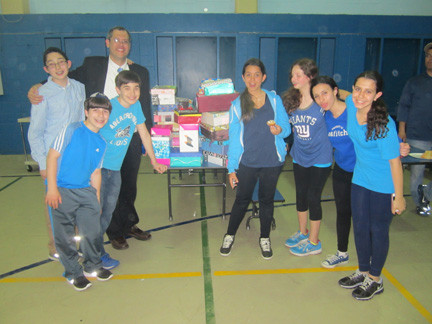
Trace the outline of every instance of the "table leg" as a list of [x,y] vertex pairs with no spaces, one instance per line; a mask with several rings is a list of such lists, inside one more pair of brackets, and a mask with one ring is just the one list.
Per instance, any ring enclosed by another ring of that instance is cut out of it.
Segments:
[[169,221],[171,221],[173,220],[172,213],[172,209],[171,192],[171,172],[169,168],[168,168],[167,172],[168,184],[168,195],[169,213]]

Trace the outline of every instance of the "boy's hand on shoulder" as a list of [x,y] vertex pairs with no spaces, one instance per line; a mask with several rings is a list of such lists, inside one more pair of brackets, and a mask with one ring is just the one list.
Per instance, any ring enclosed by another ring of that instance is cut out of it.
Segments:
[[158,164],[160,163],[156,162],[154,164],[153,162],[153,167],[157,172],[161,174],[165,172],[167,170],[167,166],[163,164]]
[[31,104],[36,105],[42,102],[43,98],[43,96],[39,95],[38,89],[43,85],[39,83],[31,87],[27,95],[29,100]]
[[56,189],[54,190],[48,190],[46,196],[45,201],[47,205],[55,209],[57,209],[59,205],[60,204],[62,203],[62,199],[60,194],[58,190]]

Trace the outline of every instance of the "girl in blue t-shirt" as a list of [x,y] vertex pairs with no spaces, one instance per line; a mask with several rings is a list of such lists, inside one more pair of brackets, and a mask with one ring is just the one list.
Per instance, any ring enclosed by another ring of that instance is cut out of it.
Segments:
[[[347,130],[347,115],[346,104],[338,98],[340,90],[345,97],[351,93],[339,89],[336,83],[331,77],[325,76],[319,76],[311,81],[311,95],[317,104],[321,106],[326,112],[325,117],[329,139],[334,149],[334,157],[335,163],[333,168],[332,177],[333,189],[336,206],[337,216],[336,222],[337,242],[337,252],[329,257],[321,263],[323,267],[330,268],[347,263],[350,258],[347,251],[351,224],[351,185],[356,158],[353,143],[349,137]],[[406,143],[400,143],[400,152],[401,156],[406,156],[409,152],[409,145]]]
[[377,71],[366,71],[359,75],[354,82],[353,93],[346,99],[347,111],[347,128],[349,136],[353,142],[356,155],[356,162],[352,181],[351,200],[354,234],[359,265],[359,269],[353,274],[339,280],[339,285],[345,288],[356,288],[352,293],[353,297],[359,300],[369,300],[376,294],[383,292],[383,283],[380,275],[387,256],[389,245],[389,228],[393,214],[400,214],[405,210],[406,204],[403,195],[403,184],[402,167],[399,155],[399,143],[394,122],[387,112],[385,104],[382,100],[383,79]]
[[339,92],[336,82],[331,78],[327,76],[319,76],[311,81],[311,95],[317,104],[326,111],[325,118],[327,129],[327,133],[334,150],[334,156],[335,162],[332,174],[332,182],[337,214],[336,222],[337,236],[337,251],[334,255],[330,255],[321,263],[323,267],[330,268],[347,263],[349,259],[348,250],[348,245],[351,222],[351,184],[356,157],[353,144],[348,135],[347,128],[347,115],[346,104],[339,99]]
[[[310,59],[304,58],[294,62],[291,71],[291,80],[293,87],[283,94],[283,101],[289,115],[289,120],[293,127],[294,142],[290,153],[293,159],[293,166],[296,191],[296,205],[299,224],[299,230],[286,240],[285,245],[289,247],[291,253],[297,256],[305,256],[321,253],[322,249],[318,236],[322,217],[321,198],[322,191],[329,174],[332,161],[332,148],[328,138],[323,109],[313,101],[310,92],[310,82],[319,73],[315,62]],[[307,228],[309,215],[310,221],[310,234]]]

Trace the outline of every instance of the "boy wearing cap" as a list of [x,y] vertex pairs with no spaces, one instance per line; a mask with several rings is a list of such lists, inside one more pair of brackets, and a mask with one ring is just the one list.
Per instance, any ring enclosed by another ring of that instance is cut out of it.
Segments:
[[[64,277],[79,291],[84,290],[92,285],[86,277],[94,277],[103,281],[108,280],[113,276],[111,272],[102,267],[101,256],[101,244],[100,237],[101,233],[100,222],[101,209],[100,202],[101,168],[107,145],[99,131],[108,121],[112,106],[109,100],[105,95],[97,93],[84,101],[85,121],[72,123],[62,129],[52,144],[47,157],[47,192],[45,200],[52,214],[53,233],[56,247],[65,270]],[[83,267],[79,264],[75,240],[75,226],[80,234],[80,248],[84,256]]]
[[[65,53],[59,49],[54,47],[50,47],[44,52],[43,57],[44,71],[50,75],[47,81],[39,90],[43,97],[43,101],[31,107],[31,120],[28,135],[28,140],[30,145],[32,158],[39,164],[40,174],[44,182],[46,179],[46,158],[51,145],[54,139],[62,128],[70,123],[84,120],[84,114],[83,105],[85,98],[85,90],[83,84],[68,77],[69,70],[71,66],[71,62]],[[50,218],[46,209],[46,223],[49,236],[48,246],[50,259],[58,262],[58,254],[55,249]]]
[[[423,150],[432,150],[432,82],[432,42],[424,46],[426,71],[419,75],[415,76],[408,80],[403,90],[399,103],[397,118],[399,122],[399,136],[405,143],[405,141],[411,146]],[[423,208],[421,202],[418,191],[419,186],[423,184],[425,165],[411,165],[410,188],[411,194],[416,205],[416,211],[418,215],[424,216],[428,216],[428,211]]]

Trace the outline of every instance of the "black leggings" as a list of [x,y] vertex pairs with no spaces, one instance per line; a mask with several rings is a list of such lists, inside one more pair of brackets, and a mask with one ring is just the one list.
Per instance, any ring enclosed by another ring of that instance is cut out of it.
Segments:
[[313,221],[317,221],[322,219],[321,196],[323,189],[330,172],[330,167],[303,167],[294,162],[293,166],[296,191],[296,205],[297,211],[302,212],[309,211],[309,218]]
[[332,176],[333,182],[333,189],[336,207],[337,215],[336,225],[337,233],[337,242],[338,250],[342,252],[347,252],[348,248],[349,235],[350,231],[351,223],[351,183],[353,175],[353,172],[348,172],[342,169],[335,163]]
[[271,223],[273,218],[274,206],[274,196],[278,179],[283,166],[275,167],[254,168],[245,166],[240,164],[237,174],[238,181],[236,198],[232,208],[231,214],[228,227],[227,234],[231,235],[235,235],[245,215],[248,206],[252,199],[253,192],[257,181],[259,180],[259,210],[261,230],[260,238],[269,238]]

